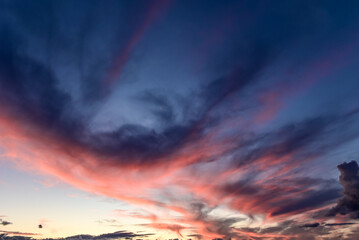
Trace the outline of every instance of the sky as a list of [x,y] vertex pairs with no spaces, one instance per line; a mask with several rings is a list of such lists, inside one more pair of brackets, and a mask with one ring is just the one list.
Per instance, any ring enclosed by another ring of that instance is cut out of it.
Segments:
[[40,0],[34,1],[0,0],[0,240],[65,238],[69,240],[156,239],[312,240],[359,239],[359,67],[359,1],[305,0],[278,1],[146,0]]

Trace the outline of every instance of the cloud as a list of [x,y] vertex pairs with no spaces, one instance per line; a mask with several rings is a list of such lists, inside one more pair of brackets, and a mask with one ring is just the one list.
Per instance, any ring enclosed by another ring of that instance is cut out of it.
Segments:
[[155,234],[151,233],[145,234],[147,233],[141,234],[125,231],[117,231],[117,232],[105,234],[100,234],[102,235],[95,236],[89,239],[103,240],[110,239],[126,238],[143,237],[148,237]]
[[[87,116],[78,109],[74,108],[75,103],[73,97],[68,92],[58,88],[58,75],[51,67],[29,56],[19,53],[24,51],[19,41],[24,41],[20,34],[16,38],[14,31],[9,28],[2,31],[7,38],[2,39],[2,78],[1,82],[3,101],[3,105],[7,105],[7,110],[21,120],[21,124],[34,127],[39,131],[51,129],[54,138],[61,139],[60,141],[77,146],[85,151],[89,151],[100,156],[106,155],[112,158],[117,158],[111,164],[116,163],[122,165],[149,161],[152,163],[158,161],[164,155],[171,154],[180,147],[192,137],[197,137],[201,132],[196,131],[201,122],[205,121],[209,113],[216,106],[223,102],[232,93],[239,93],[246,87],[257,80],[257,75],[268,65],[268,59],[274,58],[277,42],[273,40],[267,44],[253,36],[253,40],[249,45],[238,47],[246,51],[228,57],[235,62],[230,72],[217,79],[208,81],[193,99],[198,98],[202,104],[197,110],[197,114],[191,122],[177,125],[170,125],[160,132],[135,124],[125,124],[109,133],[101,133],[93,136],[88,128]],[[26,11],[21,7],[16,16],[34,28],[38,28],[41,34],[46,33],[51,28],[40,19],[49,19],[54,22],[56,32],[59,22],[54,21],[56,13],[43,14],[40,7],[52,9],[51,3],[43,6],[38,5],[30,6]],[[169,107],[169,103],[162,98],[159,103],[159,97],[151,93],[147,93],[147,99],[151,96],[158,108],[155,112],[163,121],[173,118],[173,111]],[[133,42],[138,42],[137,35],[142,36],[143,32],[158,14],[158,7],[166,9],[166,3],[160,2],[148,10],[148,18],[135,36],[125,49],[134,47]],[[284,43],[287,39],[287,34],[278,34],[274,40],[281,39]],[[94,84],[86,83],[87,87],[94,90]],[[90,12],[91,6],[86,6],[85,10]],[[96,86],[96,90],[101,91],[101,86]],[[31,19],[31,15],[35,15],[39,18]],[[124,50],[124,55],[128,55],[128,50]],[[284,30],[292,32],[289,28]],[[296,20],[292,23],[296,26]],[[120,68],[124,65],[120,63]]]
[[344,189],[343,194],[344,196],[338,201],[337,205],[328,212],[328,216],[334,216],[337,214],[345,215],[349,214],[351,218],[355,219],[359,219],[359,167],[356,161],[352,161],[348,163],[345,162],[337,166],[341,174],[340,177],[340,183]]
[[197,226],[198,229],[196,229],[197,234],[206,239],[211,238],[218,238],[227,237],[225,238],[238,237],[234,230],[234,225],[241,222],[245,220],[245,218],[235,217],[218,217],[210,214],[216,207],[207,207],[204,203],[200,202],[194,202],[191,204],[191,208],[189,212],[189,216],[182,222],[187,223],[191,226]]
[[130,38],[121,51],[119,55],[115,57],[112,66],[106,79],[105,78],[105,83],[112,87],[122,73],[123,69],[127,63],[136,46],[143,36],[145,32],[153,25],[155,21],[159,19],[164,13],[168,11],[171,2],[162,0],[156,2],[149,7],[147,12],[145,13],[145,17],[142,22],[138,28]]
[[16,239],[23,240],[28,240],[32,239],[32,237],[26,236],[21,236],[19,235],[15,236],[11,236],[4,234],[0,234],[0,239],[5,240],[18,240]]
[[331,226],[342,226],[353,225],[357,223],[343,222],[345,223],[323,223],[321,224],[317,222],[315,223],[304,224],[302,227],[305,228],[315,228],[320,226],[321,225],[330,227]]
[[181,237],[183,237],[181,233],[182,229],[183,230],[187,228],[183,226],[178,224],[174,224],[160,223],[153,223],[149,224],[142,224],[142,226],[144,226],[159,230],[168,230],[174,232],[180,236]]
[[7,221],[0,219],[0,224],[4,226],[12,224],[12,222]]
[[[327,239],[334,240],[340,238],[344,238],[349,233],[354,233],[356,228],[349,228],[356,223],[339,223],[335,224],[327,223],[309,223],[302,225],[297,222],[288,220],[288,221],[279,222],[275,226],[267,227],[260,227],[252,228],[248,227],[238,228],[237,230],[240,235],[246,239],[272,239],[276,240],[283,239],[319,239]],[[340,232],[336,227],[335,229],[336,225],[342,227]]]
[[[346,113],[338,115],[331,115],[308,118],[302,121],[290,123],[281,127],[274,131],[252,136],[248,139],[244,139],[237,148],[233,150],[234,155],[233,160],[234,167],[243,167],[250,164],[259,164],[266,159],[267,156],[279,160],[283,160],[287,157],[295,161],[296,158],[301,161],[312,156],[319,155],[331,148],[339,144],[343,144],[355,138],[358,133],[357,127],[353,127],[352,131],[343,131],[343,125],[353,122],[357,117],[357,111],[350,111]],[[273,164],[277,161],[271,161]],[[338,137],[342,139],[340,141]]]
[[306,193],[303,194],[303,196],[289,204],[284,204],[276,211],[272,213],[272,216],[275,216],[283,214],[289,213],[306,210],[315,208],[319,206],[322,206],[326,204],[332,200],[336,199],[340,196],[338,192],[338,189],[327,189],[329,190],[310,191]]
[[310,224],[306,224],[301,227],[308,228],[315,228],[319,226],[321,224],[317,223],[308,223]]
[[[112,233],[108,233],[95,236],[91,235],[78,235],[67,237],[61,239],[70,240],[102,240],[119,239],[140,238],[146,238],[151,236],[155,234],[151,233],[135,233],[128,231],[119,231]],[[28,233],[16,232],[4,231],[0,231],[0,233],[3,233],[3,236],[0,235],[1,239],[7,240],[26,239],[37,239],[33,236],[40,235],[38,234]],[[55,240],[52,238],[47,238],[53,240]]]
[[172,108],[169,98],[168,100],[166,96],[159,94],[154,93],[156,92],[146,91],[137,98],[142,101],[143,101],[144,104],[148,104],[153,107],[153,108],[152,112],[162,121],[166,124],[171,124],[174,120],[175,116],[174,115],[174,111],[173,106]]
[[13,237],[18,236],[28,237],[35,236],[39,236],[42,234],[34,233],[23,232],[15,231],[6,231],[0,230],[0,234],[5,234],[5,236],[10,235],[10,236],[13,235]]
[[278,217],[282,215],[291,215],[296,214],[320,207],[328,204],[340,197],[339,189],[334,187],[325,189],[321,189],[326,185],[329,184],[333,181],[326,181],[319,179],[313,179],[309,180],[293,178],[286,183],[276,181],[269,178],[267,182],[245,181],[242,180],[234,183],[225,185],[219,189],[223,193],[218,193],[229,200],[232,207],[245,212],[252,213],[261,213],[266,212],[268,217]]
[[[315,168],[313,160],[358,137],[359,129],[354,123],[357,119],[357,112],[320,114],[263,128],[256,119],[269,120],[288,103],[279,106],[270,98],[263,98],[264,104],[271,111],[262,113],[254,100],[264,95],[258,89],[273,83],[261,74],[268,72],[293,44],[312,35],[323,26],[322,12],[328,12],[333,23],[344,21],[335,8],[317,3],[310,5],[300,2],[289,5],[285,3],[256,6],[265,11],[253,12],[253,6],[241,11],[250,16],[248,24],[242,24],[220,51],[214,50],[208,63],[211,69],[194,85],[183,82],[184,95],[150,88],[148,86],[160,85],[151,74],[146,75],[145,87],[134,84],[115,84],[141,41],[145,41],[145,33],[168,8],[168,3],[160,1],[151,7],[127,3],[114,3],[110,7],[79,3],[80,8],[60,3],[28,4],[22,7],[10,4],[6,9],[16,9],[15,14],[1,25],[0,54],[0,130],[2,134],[1,145],[7,151],[4,155],[16,162],[18,166],[54,176],[82,190],[111,197],[146,209],[158,208],[159,214],[128,214],[149,221],[146,226],[161,230],[168,229],[180,235],[187,231],[207,239],[214,238],[246,236],[250,238],[294,238],[301,228],[293,223],[278,228],[246,229],[236,227],[246,219],[254,219],[259,216],[269,221],[297,216],[326,207],[340,197],[339,189],[334,181],[307,177]],[[123,121],[109,130],[93,129],[93,115],[109,118],[101,110],[112,99],[117,94],[126,94],[131,91],[129,99],[139,105],[139,109],[123,110],[113,106],[109,112],[120,111],[126,119],[145,109],[152,113],[138,122]],[[352,164],[351,168],[340,166],[344,195],[331,214],[358,214],[357,175],[349,171],[359,167]],[[211,215],[216,207],[224,207],[248,217],[218,217]],[[47,39],[46,49],[38,52],[31,45],[33,33],[38,39]],[[117,232],[92,238],[137,237],[130,232]],[[203,11],[189,17],[192,26],[203,20],[214,21],[219,19],[201,18]],[[171,27],[182,34],[188,31],[171,18]],[[181,14],[191,15],[186,6],[180,5],[174,16]],[[328,226],[301,223],[307,229],[323,229]],[[69,24],[62,19],[71,19],[73,30],[64,31]],[[155,63],[164,57],[159,53],[150,60]],[[318,56],[315,72],[322,61],[326,56]],[[145,44],[150,49],[158,44],[150,41]],[[57,9],[82,9],[81,13]],[[183,45],[192,45],[191,41],[184,43],[188,36],[184,36]],[[189,7],[203,9],[202,4]],[[126,22],[123,27],[113,23]],[[150,33],[147,39],[157,39]],[[152,120],[158,128],[149,126]],[[171,39],[171,30],[165,38]],[[170,212],[180,215],[174,218]],[[161,73],[167,67],[161,66]]]

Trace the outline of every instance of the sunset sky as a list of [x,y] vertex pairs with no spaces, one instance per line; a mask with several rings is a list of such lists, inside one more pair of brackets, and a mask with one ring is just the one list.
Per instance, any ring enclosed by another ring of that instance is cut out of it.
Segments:
[[213,0],[0,0],[0,239],[10,240],[17,236],[39,238],[62,238],[104,240],[131,238],[136,239],[179,239],[286,240],[359,239],[359,53],[359,1],[303,0],[294,1]]

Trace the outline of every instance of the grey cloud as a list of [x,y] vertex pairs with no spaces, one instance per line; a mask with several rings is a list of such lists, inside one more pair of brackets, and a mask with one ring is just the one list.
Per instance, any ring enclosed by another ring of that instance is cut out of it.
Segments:
[[337,166],[341,174],[340,177],[340,182],[344,189],[343,194],[344,196],[338,201],[337,205],[328,212],[328,216],[333,216],[337,214],[345,215],[349,214],[350,217],[354,219],[359,219],[359,167],[356,161],[352,161],[348,163],[344,162],[344,163]]
[[[285,239],[292,239],[290,240],[301,239],[305,240],[308,239],[318,239],[318,237],[321,239],[333,240],[338,239],[347,239],[343,238],[348,234],[342,233],[338,233],[333,227],[338,226],[346,228],[348,233],[353,234],[356,232],[351,226],[356,223],[336,223],[338,224],[320,223],[317,222],[313,223],[302,224],[292,221],[288,220],[280,223],[273,227],[259,227],[255,228],[245,227],[238,229],[246,233],[254,233],[258,234],[258,237],[254,237],[254,239],[267,239],[269,238],[275,240],[283,239],[285,237]],[[278,236],[276,237],[269,237],[265,234],[279,234],[285,236],[283,237]],[[247,239],[252,239],[251,237]]]
[[13,223],[5,220],[0,219],[0,225],[3,225],[4,226],[12,224]]
[[276,182],[276,179],[269,179],[266,183],[257,184],[255,180],[249,178],[246,180],[242,180],[229,184],[223,185],[218,188],[220,196],[231,196],[232,198],[231,203],[233,208],[241,207],[241,201],[247,200],[251,204],[253,208],[261,206],[262,210],[273,216],[278,216],[290,213],[301,213],[318,207],[327,205],[340,197],[340,190],[333,185],[333,180],[293,178],[289,180]]

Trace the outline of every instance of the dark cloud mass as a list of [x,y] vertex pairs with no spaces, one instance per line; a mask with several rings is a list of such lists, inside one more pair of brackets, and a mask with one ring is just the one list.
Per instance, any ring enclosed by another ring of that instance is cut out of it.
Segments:
[[339,214],[344,215],[349,214],[351,218],[355,219],[359,219],[359,169],[357,161],[351,161],[351,162],[338,165],[338,168],[341,174],[340,177],[340,182],[344,189],[343,192],[343,197],[339,200],[337,204],[334,208],[330,210],[329,215],[334,215]]
[[[339,164],[340,183],[332,167],[348,159],[359,158],[357,147],[359,132],[358,88],[359,30],[358,1],[237,1],[105,0],[11,1],[3,0],[0,4],[0,156],[23,170],[51,176],[80,190],[114,199],[124,208],[115,212],[137,222],[130,225],[146,232],[119,231],[101,235],[78,235],[64,239],[90,239],[95,240],[144,238],[154,239],[164,232],[181,238],[214,239],[287,239],[349,239],[359,235],[355,229],[359,215],[359,167],[355,161]],[[1,238],[5,240],[38,236],[34,233],[0,230]],[[99,221],[101,227],[119,227],[127,224],[115,219]],[[36,228],[43,234],[53,231],[46,224]],[[0,219],[1,227],[18,227],[10,222]]]
[[12,224],[13,223],[5,220],[0,219],[0,224],[4,226]]

